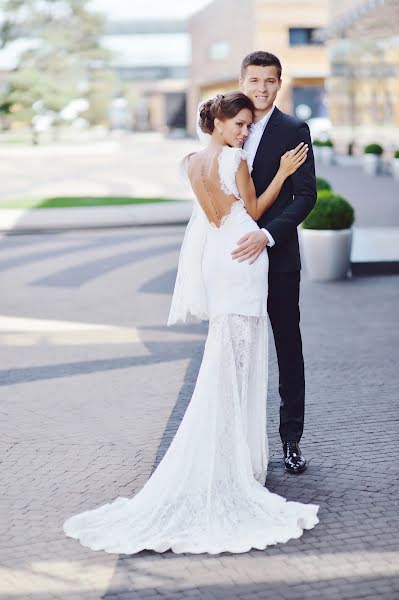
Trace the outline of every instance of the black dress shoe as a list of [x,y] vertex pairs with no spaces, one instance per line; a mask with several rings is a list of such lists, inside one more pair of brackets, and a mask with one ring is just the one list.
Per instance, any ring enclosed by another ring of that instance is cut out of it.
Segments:
[[301,452],[298,442],[292,441],[287,441],[283,443],[284,453],[284,462],[286,471],[296,474],[301,473],[306,469],[307,465],[306,461]]

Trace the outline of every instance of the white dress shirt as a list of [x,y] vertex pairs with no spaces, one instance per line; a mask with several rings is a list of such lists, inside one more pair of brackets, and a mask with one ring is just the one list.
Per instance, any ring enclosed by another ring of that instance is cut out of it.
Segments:
[[[269,112],[260,120],[257,122],[252,124],[250,130],[249,135],[247,139],[244,144],[244,149],[248,155],[248,158],[251,165],[253,164],[258,147],[264,131],[267,124],[272,114],[274,109],[274,104]],[[267,246],[272,247],[275,243],[274,239],[267,229],[262,228],[261,231],[263,231],[267,237],[268,241]]]

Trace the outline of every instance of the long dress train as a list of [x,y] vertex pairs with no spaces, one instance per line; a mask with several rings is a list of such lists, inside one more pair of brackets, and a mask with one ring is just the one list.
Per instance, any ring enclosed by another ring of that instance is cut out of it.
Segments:
[[[232,261],[230,254],[238,239],[258,226],[247,213],[236,186],[235,176],[240,160],[247,158],[242,150],[225,147],[219,157],[219,174],[223,191],[236,196],[237,200],[219,228],[208,222],[198,206],[196,224],[190,223],[182,249],[170,322],[177,320],[185,311],[203,317],[205,312],[209,315],[209,329],[202,362],[193,395],[175,437],[157,468],[141,490],[132,498],[118,498],[113,502],[71,517],[64,524],[65,533],[91,549],[122,554],[133,554],[145,549],[161,552],[165,551],[214,554],[226,551],[240,553],[300,537],[305,529],[312,529],[318,522],[318,505],[289,502],[264,487],[268,458],[266,427],[267,363],[267,301],[268,258],[265,250],[254,263]],[[198,242],[191,256],[188,249],[195,238]],[[187,281],[193,281],[191,292],[187,289]],[[199,300],[204,305],[192,307]]]

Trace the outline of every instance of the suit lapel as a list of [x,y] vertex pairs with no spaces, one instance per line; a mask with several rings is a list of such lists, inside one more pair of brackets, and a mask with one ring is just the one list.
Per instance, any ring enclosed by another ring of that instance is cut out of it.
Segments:
[[282,113],[276,106],[267,124],[263,133],[256,152],[253,163],[253,169],[256,173],[257,169],[261,167],[264,169],[264,157],[266,151],[270,158],[274,146],[272,140],[275,133],[275,128],[279,125],[281,118]]

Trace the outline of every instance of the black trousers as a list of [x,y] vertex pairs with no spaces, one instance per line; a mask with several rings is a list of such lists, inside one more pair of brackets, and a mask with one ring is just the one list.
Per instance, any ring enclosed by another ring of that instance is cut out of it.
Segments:
[[299,296],[300,280],[300,271],[290,272],[269,272],[268,312],[273,332],[279,368],[279,391],[281,399],[280,408],[280,426],[279,431],[282,442],[290,440],[299,442],[303,432],[304,420],[305,390],[304,367],[300,326]]

